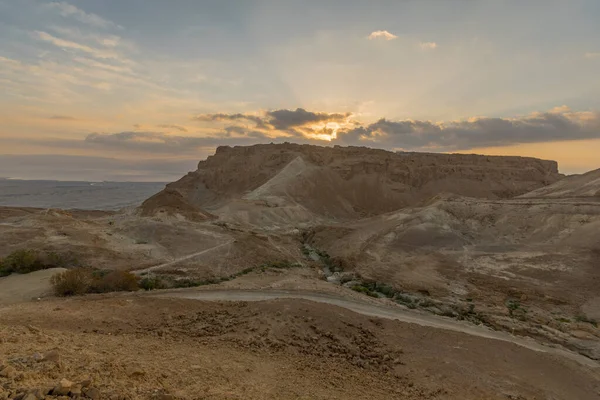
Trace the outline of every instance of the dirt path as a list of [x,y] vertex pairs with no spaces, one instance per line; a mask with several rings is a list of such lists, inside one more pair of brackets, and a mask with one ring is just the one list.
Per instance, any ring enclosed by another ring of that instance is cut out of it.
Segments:
[[228,245],[233,243],[233,241],[229,241],[220,245],[195,253],[182,257],[176,259],[171,261],[148,268],[142,270],[132,271],[134,274],[139,275],[157,270],[163,268],[169,267],[177,264],[183,261],[189,260],[209,252]]
[[454,331],[485,338],[509,342],[534,351],[553,354],[573,360],[585,366],[596,369],[600,368],[600,364],[586,357],[560,348],[545,346],[530,338],[513,336],[507,333],[494,331],[481,326],[475,326],[453,320],[401,309],[376,305],[322,293],[299,291],[269,291],[231,290],[206,290],[202,291],[191,289],[153,294],[150,296],[193,299],[207,301],[260,301],[289,298],[302,299],[339,306],[364,315],[396,320],[436,328]]

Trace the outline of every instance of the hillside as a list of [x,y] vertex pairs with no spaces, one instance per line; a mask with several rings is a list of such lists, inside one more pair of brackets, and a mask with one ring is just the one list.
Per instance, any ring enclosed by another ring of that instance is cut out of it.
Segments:
[[551,185],[543,187],[520,196],[526,198],[586,198],[600,200],[600,168],[584,174],[570,176]]

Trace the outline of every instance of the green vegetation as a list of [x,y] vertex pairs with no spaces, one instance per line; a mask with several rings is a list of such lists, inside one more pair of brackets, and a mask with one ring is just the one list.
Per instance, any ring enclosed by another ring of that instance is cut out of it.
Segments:
[[30,249],[21,249],[13,252],[0,261],[0,277],[9,275],[13,273],[25,274],[40,270],[62,267],[68,267],[78,265],[77,260],[71,257],[53,252],[46,252]]
[[368,296],[376,298],[380,297],[377,294],[377,293],[362,285],[354,285],[352,288],[354,291],[365,294]]
[[164,282],[161,278],[155,276],[153,277],[146,277],[141,279],[139,283],[140,288],[147,291],[154,290],[163,289],[167,288]]
[[523,308],[518,300],[509,300],[506,302],[506,306],[511,317],[524,321],[526,318],[527,309]]

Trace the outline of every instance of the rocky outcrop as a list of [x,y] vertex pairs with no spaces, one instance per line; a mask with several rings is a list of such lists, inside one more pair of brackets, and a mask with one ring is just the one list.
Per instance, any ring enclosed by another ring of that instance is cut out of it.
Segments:
[[[180,193],[187,204],[209,210],[216,209],[229,201],[245,197],[254,201],[281,198],[302,206],[319,215],[353,218],[379,214],[418,204],[440,193],[451,193],[472,197],[493,199],[514,197],[555,182],[562,178],[556,162],[522,157],[393,152],[361,147],[325,147],[287,143],[236,147],[219,147],[214,155],[199,163],[197,171],[190,173],[178,181],[168,185],[166,190],[157,196],[163,196],[167,193]],[[293,168],[285,168],[292,163]]]

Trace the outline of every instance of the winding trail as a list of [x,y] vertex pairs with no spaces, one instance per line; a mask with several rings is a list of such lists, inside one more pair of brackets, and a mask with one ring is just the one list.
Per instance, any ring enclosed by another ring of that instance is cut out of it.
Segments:
[[217,249],[231,244],[235,241],[232,240],[227,242],[199,252],[184,256],[168,262],[144,269],[140,270],[132,271],[133,274],[140,275],[157,270],[163,268],[172,266],[184,261],[192,259],[196,257]]
[[208,290],[186,289],[167,292],[163,292],[148,294],[151,296],[173,298],[181,298],[208,301],[261,301],[279,299],[301,299],[338,306],[364,315],[401,321],[439,329],[443,329],[494,340],[499,340],[512,343],[530,350],[557,355],[577,362],[593,369],[600,369],[599,363],[582,355],[559,348],[543,345],[531,338],[513,336],[504,332],[494,331],[482,326],[478,326],[428,314],[405,310],[389,306],[373,304],[330,294],[306,291],[260,290]]

